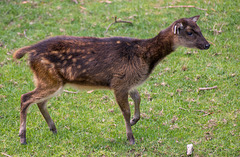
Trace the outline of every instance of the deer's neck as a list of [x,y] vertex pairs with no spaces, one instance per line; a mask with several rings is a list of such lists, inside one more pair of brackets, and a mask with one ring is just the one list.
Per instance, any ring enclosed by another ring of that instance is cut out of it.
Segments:
[[161,60],[175,50],[174,40],[174,36],[171,29],[171,26],[166,29],[162,31],[155,37],[151,39],[148,39],[146,42],[147,51],[145,55],[147,63],[149,64],[149,72],[151,73],[152,71],[159,62]]

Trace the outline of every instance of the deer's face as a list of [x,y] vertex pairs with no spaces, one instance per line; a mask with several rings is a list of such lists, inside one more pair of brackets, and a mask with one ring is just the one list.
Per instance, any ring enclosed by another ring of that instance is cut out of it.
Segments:
[[173,32],[176,38],[177,45],[186,47],[191,48],[197,48],[203,50],[209,49],[210,45],[207,41],[203,36],[200,29],[196,23],[199,17],[200,16],[194,16],[196,17],[180,19],[173,24]]

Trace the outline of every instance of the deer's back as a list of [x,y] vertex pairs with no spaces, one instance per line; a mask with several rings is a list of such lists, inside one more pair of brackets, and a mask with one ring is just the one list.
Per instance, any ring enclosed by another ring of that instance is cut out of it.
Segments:
[[[137,39],[119,37],[109,38],[102,38],[80,37],[58,36],[40,42],[32,46],[33,50],[30,54],[30,65],[33,71],[36,71],[36,66],[33,65],[41,63],[42,69],[51,70],[61,78],[65,83],[71,83],[89,86],[99,86],[108,87],[112,86],[112,81],[118,79],[127,81],[131,84],[139,84],[145,80],[145,75],[147,75],[147,65],[143,61],[141,57],[141,53],[139,49],[141,46],[141,41]],[[142,77],[144,74],[144,79],[138,77]]]

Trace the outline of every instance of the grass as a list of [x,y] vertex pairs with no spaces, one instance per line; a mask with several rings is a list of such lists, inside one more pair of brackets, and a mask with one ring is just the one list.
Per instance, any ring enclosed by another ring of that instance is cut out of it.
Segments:
[[[17,0],[13,1],[3,0],[0,4],[0,112],[0,156],[8,155],[13,156],[186,156],[186,144],[194,143],[194,156],[240,156],[240,111],[239,64],[240,54],[239,49],[240,27],[239,12],[240,4],[236,1],[225,0],[211,1],[189,1],[185,0],[179,1],[136,0],[126,1],[118,0],[104,1],[82,0],[77,4],[70,0],[43,0],[25,1]],[[125,36],[139,38],[150,38],[179,18],[192,16],[201,15],[198,23],[204,35],[212,44],[210,50],[204,51],[181,48],[164,59],[158,66],[145,84],[138,88],[142,96],[141,108],[141,120],[132,128],[137,142],[134,146],[129,146],[126,137],[123,117],[111,91],[100,91],[96,90],[91,93],[84,91],[74,94],[64,93],[60,96],[49,100],[48,109],[58,129],[58,134],[54,135],[50,132],[36,105],[32,105],[29,110],[27,125],[27,145],[20,145],[18,135],[19,123],[20,95],[34,89],[31,72],[27,64],[27,57],[16,63],[12,58],[12,53],[17,49],[37,42],[50,36],[64,35],[106,37],[113,36]],[[108,25],[113,22],[115,16],[123,20],[132,21],[134,25],[124,24],[116,24],[111,26],[107,33],[104,33]],[[194,8],[172,8],[158,9],[159,6],[192,5],[208,10],[201,10]],[[199,87],[211,87],[216,85],[218,89],[199,91]]]

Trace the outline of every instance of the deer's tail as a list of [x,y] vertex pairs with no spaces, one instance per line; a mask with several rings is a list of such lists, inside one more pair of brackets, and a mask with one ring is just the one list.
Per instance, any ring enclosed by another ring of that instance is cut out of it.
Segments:
[[27,46],[19,49],[13,54],[13,58],[18,59],[22,58],[26,53],[31,52],[32,48],[31,46]]

